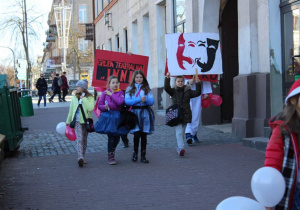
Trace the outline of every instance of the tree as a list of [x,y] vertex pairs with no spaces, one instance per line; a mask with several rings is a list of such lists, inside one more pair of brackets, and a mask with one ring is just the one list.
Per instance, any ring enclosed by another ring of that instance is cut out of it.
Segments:
[[93,65],[94,59],[93,53],[92,46],[85,47],[83,46],[79,47],[80,43],[79,44],[79,40],[84,40],[86,34],[85,30],[85,26],[81,25],[75,25],[77,26],[72,26],[70,27],[68,55],[69,60],[69,64],[72,65],[72,64],[78,68],[79,79],[82,72],[81,67],[81,65]]
[[13,0],[8,9],[6,13],[1,16],[0,25],[0,30],[1,34],[5,36],[5,35],[10,37],[10,41],[14,46],[15,51],[21,50],[21,55],[25,57],[27,61],[27,77],[26,86],[29,87],[28,79],[34,59],[30,59],[29,52],[30,48],[35,45],[30,45],[28,40],[33,42],[39,39],[37,32],[41,27],[41,23],[39,21],[43,15],[35,12],[34,7],[27,9],[25,0]]
[[0,66],[0,74],[7,74],[8,80],[10,84],[10,86],[14,86],[14,71],[13,67],[9,66],[6,66],[2,64]]

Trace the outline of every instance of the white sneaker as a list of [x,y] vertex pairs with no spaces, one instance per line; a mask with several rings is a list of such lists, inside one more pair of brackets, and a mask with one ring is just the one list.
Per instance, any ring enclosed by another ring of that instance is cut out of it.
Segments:
[[46,105],[45,107],[44,105],[44,109],[47,109]]
[[38,104],[37,106],[38,110],[40,107]]

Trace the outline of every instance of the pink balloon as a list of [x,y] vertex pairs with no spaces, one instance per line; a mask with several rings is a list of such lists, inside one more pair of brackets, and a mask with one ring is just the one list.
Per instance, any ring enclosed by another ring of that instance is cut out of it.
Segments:
[[69,125],[67,125],[65,130],[65,134],[68,139],[72,141],[75,141],[77,137],[76,138],[75,129],[74,128],[70,128]]
[[215,106],[220,106],[222,103],[222,98],[218,95],[212,95],[211,98],[211,103]]
[[202,107],[204,108],[208,108],[210,106],[211,102],[209,98],[209,97],[205,99],[202,99],[201,104]]

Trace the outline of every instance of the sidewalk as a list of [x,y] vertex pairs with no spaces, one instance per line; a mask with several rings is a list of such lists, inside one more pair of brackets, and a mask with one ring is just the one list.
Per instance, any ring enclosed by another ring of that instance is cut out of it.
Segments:
[[264,153],[242,146],[241,140],[233,137],[229,131],[230,124],[219,128],[215,126],[199,127],[198,136],[201,141],[200,145],[186,146],[186,153],[185,157],[179,157],[176,152],[175,129],[164,125],[164,117],[156,114],[155,131],[153,135],[148,136],[147,157],[150,161],[149,165],[139,162],[133,163],[130,159],[132,151],[132,135],[128,136],[130,140],[130,148],[122,148],[120,143],[116,152],[117,166],[111,166],[107,164],[107,136],[94,133],[89,135],[87,153],[86,157],[88,162],[83,168],[79,168],[77,162],[76,142],[72,142],[55,132],[55,126],[66,119],[68,108],[64,107],[45,109],[35,109],[35,116],[22,119],[23,127],[30,128],[26,132],[17,157],[8,158],[4,159],[0,173],[0,209],[201,209],[206,210],[215,208],[224,198],[237,195],[253,198],[250,185],[251,178],[254,172],[263,165]]

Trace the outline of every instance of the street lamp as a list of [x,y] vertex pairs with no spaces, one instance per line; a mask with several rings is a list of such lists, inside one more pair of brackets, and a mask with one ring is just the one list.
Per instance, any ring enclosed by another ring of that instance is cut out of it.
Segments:
[[4,46],[0,46],[2,48],[6,48],[10,50],[13,54],[14,66],[14,75],[15,79],[14,82],[14,86],[16,86],[16,80],[18,79],[17,74],[18,73],[16,69],[15,62],[16,64],[15,59],[15,55],[13,50],[9,47]]
[[62,67],[62,71],[66,71],[66,57],[68,45],[69,32],[70,26],[71,16],[72,10],[70,5],[64,5],[64,0],[62,2],[62,4],[56,5],[54,5],[54,13],[56,21],[57,28],[58,42],[58,48],[63,49],[63,62],[61,62]]

